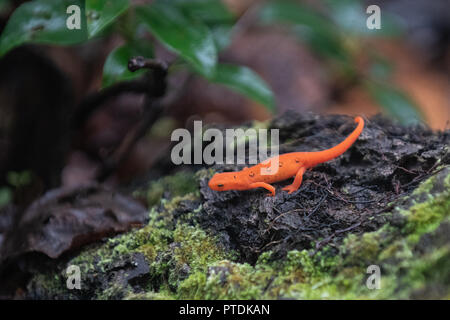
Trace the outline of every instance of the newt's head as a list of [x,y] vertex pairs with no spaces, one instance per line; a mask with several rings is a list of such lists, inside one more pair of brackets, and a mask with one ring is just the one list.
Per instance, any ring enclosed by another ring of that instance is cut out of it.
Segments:
[[225,172],[223,173],[217,173],[209,180],[208,186],[213,190],[217,191],[236,190],[244,190],[248,189],[249,184],[247,180],[242,178],[244,177],[238,173],[240,172]]

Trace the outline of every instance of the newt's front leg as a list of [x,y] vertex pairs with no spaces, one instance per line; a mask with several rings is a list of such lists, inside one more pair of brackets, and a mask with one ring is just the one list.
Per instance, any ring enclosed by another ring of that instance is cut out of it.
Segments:
[[254,182],[256,183],[251,183],[249,186],[250,189],[261,187],[264,188],[270,192],[272,193],[268,195],[275,196],[275,188],[271,185],[267,183],[263,182]]
[[302,180],[303,175],[305,171],[305,167],[301,167],[296,174],[295,178],[292,184],[281,189],[286,191],[290,194],[297,190],[301,186]]

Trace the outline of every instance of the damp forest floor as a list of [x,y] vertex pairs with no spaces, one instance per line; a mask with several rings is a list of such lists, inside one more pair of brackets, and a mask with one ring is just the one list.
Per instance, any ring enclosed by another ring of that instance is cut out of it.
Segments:
[[[276,197],[269,197],[264,190],[214,192],[206,184],[213,173],[241,169],[233,165],[218,165],[194,171],[185,170],[149,183],[134,190],[133,196],[145,199],[149,207],[148,218],[143,226],[117,236],[97,241],[47,263],[45,270],[32,269],[23,297],[38,299],[450,299],[450,132],[434,132],[423,126],[403,127],[380,116],[366,119],[366,125],[360,137],[346,153],[305,173],[301,188],[290,195],[280,189],[291,181],[276,183]],[[267,123],[251,123],[243,127],[273,128],[280,129],[280,153],[299,151],[317,151],[329,148],[343,140],[354,128],[354,122],[347,116],[304,114],[289,112]],[[81,290],[67,289],[67,267],[73,265],[80,267]]]

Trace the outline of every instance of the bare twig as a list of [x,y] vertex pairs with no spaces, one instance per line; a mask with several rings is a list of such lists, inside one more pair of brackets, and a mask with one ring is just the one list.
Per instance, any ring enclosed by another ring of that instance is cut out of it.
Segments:
[[159,118],[163,110],[162,104],[157,100],[166,94],[166,79],[168,67],[167,63],[163,61],[152,59],[148,59],[139,56],[131,58],[128,63],[129,70],[133,72],[143,69],[151,70],[138,79],[130,81],[121,82],[113,85],[87,97],[82,103],[72,122],[72,127],[76,133],[86,122],[89,117],[108,100],[123,93],[145,94],[145,98],[144,113],[142,119],[135,128],[128,132],[117,149],[113,152],[112,156],[103,161],[103,165],[97,176],[99,181],[103,181],[124,161],[135,144]]

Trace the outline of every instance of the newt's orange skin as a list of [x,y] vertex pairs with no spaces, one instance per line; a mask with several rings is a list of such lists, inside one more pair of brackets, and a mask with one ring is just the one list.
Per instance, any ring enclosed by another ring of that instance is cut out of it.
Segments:
[[[275,157],[270,158],[259,164],[236,172],[227,172],[215,174],[210,180],[208,184],[210,188],[216,191],[235,190],[245,190],[262,187],[270,191],[270,195],[275,196],[275,189],[270,183],[281,181],[295,176],[293,183],[282,189],[289,192],[289,194],[297,190],[301,185],[304,172],[308,169],[312,168],[318,164],[331,160],[339,156],[352,146],[362,132],[364,125],[364,120],[359,116],[354,119],[358,124],[354,131],[343,141],[334,147],[326,150],[315,152],[296,152],[283,154],[277,157],[279,169],[273,174],[267,174],[268,168]],[[266,170],[266,174],[261,174],[262,170]]]

